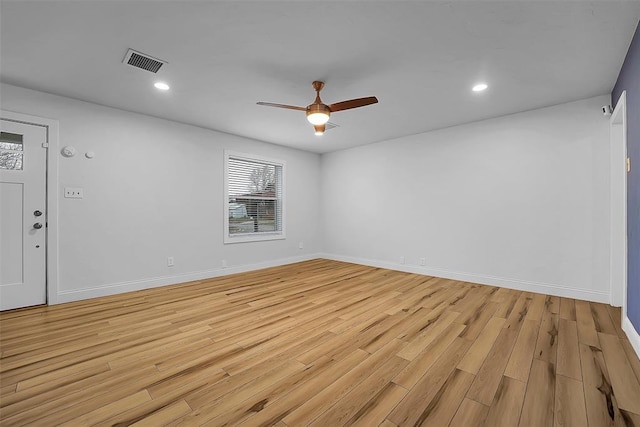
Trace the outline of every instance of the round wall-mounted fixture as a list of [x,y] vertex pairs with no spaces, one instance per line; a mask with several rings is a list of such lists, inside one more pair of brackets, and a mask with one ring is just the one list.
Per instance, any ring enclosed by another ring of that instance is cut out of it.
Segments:
[[67,158],[75,156],[76,152],[76,149],[72,146],[66,146],[62,148],[61,152],[62,156],[67,157]]

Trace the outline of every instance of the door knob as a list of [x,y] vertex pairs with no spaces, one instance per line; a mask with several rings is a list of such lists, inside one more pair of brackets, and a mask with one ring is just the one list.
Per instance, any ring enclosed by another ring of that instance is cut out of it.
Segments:
[[34,223],[33,226],[33,228],[37,229],[41,229],[42,228],[42,224],[40,223]]
[[38,210],[36,210],[33,212],[34,216],[38,217],[42,215],[42,212]]

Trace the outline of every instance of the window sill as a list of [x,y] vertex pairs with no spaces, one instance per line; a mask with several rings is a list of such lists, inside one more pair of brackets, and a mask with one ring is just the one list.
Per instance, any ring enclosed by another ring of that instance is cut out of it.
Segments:
[[281,240],[286,239],[285,233],[276,232],[274,233],[261,233],[257,235],[251,234],[239,234],[231,236],[225,234],[224,240],[224,244],[229,244],[251,242],[264,241]]

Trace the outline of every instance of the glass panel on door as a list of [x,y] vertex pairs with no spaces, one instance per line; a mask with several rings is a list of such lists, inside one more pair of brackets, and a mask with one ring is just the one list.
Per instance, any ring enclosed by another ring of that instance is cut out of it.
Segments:
[[0,132],[0,168],[10,170],[23,170],[23,135],[6,132]]

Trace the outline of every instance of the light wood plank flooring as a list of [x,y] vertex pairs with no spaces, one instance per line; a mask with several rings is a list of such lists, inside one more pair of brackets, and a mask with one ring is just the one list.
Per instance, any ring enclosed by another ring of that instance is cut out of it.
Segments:
[[316,260],[275,268],[68,304],[1,313],[0,422],[1,426],[38,425],[172,426],[185,425],[230,426],[448,426],[640,426],[640,363],[620,328],[620,312],[611,306],[324,260]]

